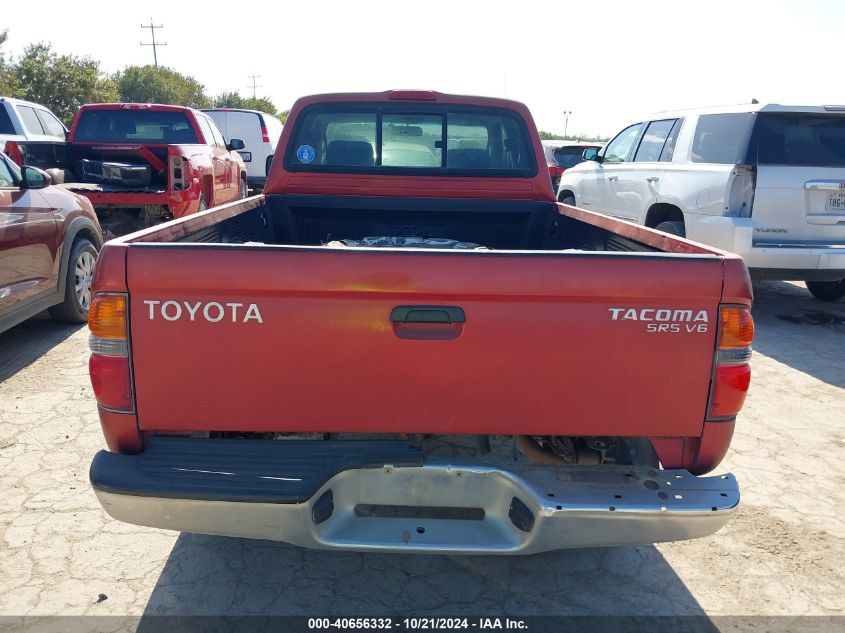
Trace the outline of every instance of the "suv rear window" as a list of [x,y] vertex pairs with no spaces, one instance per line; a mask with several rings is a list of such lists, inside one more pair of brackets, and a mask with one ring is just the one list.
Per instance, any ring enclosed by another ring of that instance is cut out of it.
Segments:
[[197,137],[185,112],[172,111],[91,109],[83,112],[77,124],[74,140],[79,141],[124,142],[142,142],[166,144],[182,143],[187,144],[197,143]]
[[503,110],[464,107],[455,109],[433,106],[382,104],[346,104],[334,106],[312,106],[299,116],[285,159],[286,168],[290,171],[321,171],[362,173],[379,172],[399,173],[420,172],[448,175],[470,171],[476,174],[527,177],[537,174],[533,148],[522,120],[516,114]]
[[756,151],[756,164],[802,166],[845,167],[845,115],[836,115],[793,113],[760,113],[757,117],[752,143],[752,155]]
[[747,137],[748,120],[751,115],[747,113],[701,115],[698,120],[693,141],[691,156],[692,162],[699,163],[734,164],[740,161],[739,156],[740,149]]
[[565,147],[556,148],[553,154],[556,165],[562,168],[567,169],[583,162],[582,153],[588,146],[563,146]]

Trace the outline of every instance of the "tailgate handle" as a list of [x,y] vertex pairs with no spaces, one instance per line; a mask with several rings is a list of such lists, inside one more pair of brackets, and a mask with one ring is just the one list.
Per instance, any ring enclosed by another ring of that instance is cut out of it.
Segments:
[[412,305],[410,306],[400,306],[394,307],[391,313],[391,321],[394,323],[416,323],[439,324],[465,323],[466,319],[464,310],[456,306],[430,306]]

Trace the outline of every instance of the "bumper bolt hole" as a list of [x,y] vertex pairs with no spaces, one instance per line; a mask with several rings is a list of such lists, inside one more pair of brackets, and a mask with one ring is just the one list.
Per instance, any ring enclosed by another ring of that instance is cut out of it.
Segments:
[[421,526],[420,526],[416,528],[416,532],[420,534],[426,533],[425,532],[425,528]]

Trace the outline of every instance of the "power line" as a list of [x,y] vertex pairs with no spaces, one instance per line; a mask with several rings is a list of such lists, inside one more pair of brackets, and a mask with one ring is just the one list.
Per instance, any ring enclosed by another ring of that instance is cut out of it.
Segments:
[[143,29],[150,29],[151,33],[152,42],[148,43],[140,42],[140,45],[145,46],[152,46],[153,50],[154,58],[154,63],[156,67],[158,67],[157,58],[157,46],[166,46],[167,42],[161,43],[156,42],[155,33],[156,29],[163,29],[163,25],[154,25],[151,17],[149,25],[142,24],[141,27]]
[[261,77],[260,75],[253,74],[248,76],[252,81],[252,83],[250,87],[252,87],[253,91],[253,98],[257,100],[257,93],[256,89],[259,87],[264,87],[261,85],[257,85],[255,80]]

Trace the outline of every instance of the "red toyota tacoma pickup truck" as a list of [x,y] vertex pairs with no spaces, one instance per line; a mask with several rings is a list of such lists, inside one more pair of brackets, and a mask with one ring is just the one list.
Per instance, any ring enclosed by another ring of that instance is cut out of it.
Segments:
[[568,547],[642,543],[693,538],[713,533],[726,522],[740,500],[733,475],[700,476],[717,466],[727,450],[749,383],[752,287],[742,259],[706,246],[555,202],[536,127],[526,107],[516,102],[419,91],[385,93],[321,95],[298,100],[283,133],[264,194],[114,240],[104,245],[95,276],[90,323],[90,371],[108,449],[95,455],[89,475],[97,497],[109,515],[130,523],[200,533],[274,539],[314,548],[407,552],[530,553]]
[[247,196],[246,165],[236,150],[244,148],[242,139],[231,139],[227,145],[213,120],[204,113],[191,108],[165,105],[117,103],[84,105],[80,108],[71,126],[66,143],[45,141],[7,141],[5,153],[20,165],[34,166],[47,171],[61,185],[90,199],[97,212],[104,230],[114,234],[121,234]]

